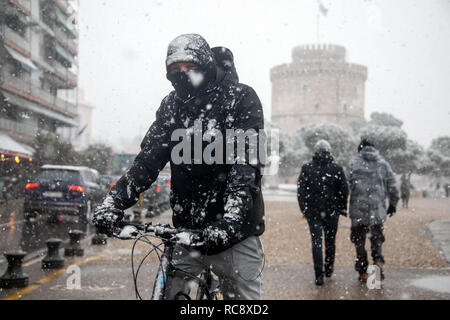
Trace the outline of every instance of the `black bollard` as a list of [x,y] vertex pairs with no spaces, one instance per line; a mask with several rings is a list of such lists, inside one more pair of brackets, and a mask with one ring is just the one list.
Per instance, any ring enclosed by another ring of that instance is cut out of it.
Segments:
[[46,245],[47,243],[48,251],[46,256],[42,261],[42,268],[45,269],[56,269],[64,267],[64,260],[59,254],[59,248],[62,241],[61,239],[53,238],[47,240]]
[[140,209],[138,210],[133,210],[133,221],[131,222],[138,224],[142,224],[141,218],[141,214]]
[[108,238],[106,234],[99,233],[97,228],[96,233],[92,239],[92,244],[95,245],[106,245],[107,243],[107,238]]
[[69,245],[65,248],[64,253],[65,256],[83,256],[84,254],[84,249],[80,246],[80,241],[81,237],[85,234],[81,231],[79,230],[70,230],[69,233],[70,240]]
[[20,252],[3,253],[7,260],[8,266],[6,272],[0,278],[0,288],[27,287],[29,282],[29,278],[27,274],[23,272],[22,267],[22,262],[27,253],[22,251],[18,251]]

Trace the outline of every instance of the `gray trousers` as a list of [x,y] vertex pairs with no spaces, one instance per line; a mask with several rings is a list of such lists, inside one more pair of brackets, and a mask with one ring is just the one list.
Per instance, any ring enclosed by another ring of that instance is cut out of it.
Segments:
[[[213,272],[220,278],[221,291],[225,300],[261,300],[261,269],[264,256],[264,252],[262,244],[259,237],[253,236],[244,240],[230,248],[218,254],[209,256],[203,255],[199,255],[185,247],[177,246],[174,250],[172,263],[178,268],[184,271],[198,276],[205,268],[211,267]],[[180,277],[175,277],[167,282],[169,299],[173,299],[178,292],[183,292],[189,295],[189,283],[184,279]]]

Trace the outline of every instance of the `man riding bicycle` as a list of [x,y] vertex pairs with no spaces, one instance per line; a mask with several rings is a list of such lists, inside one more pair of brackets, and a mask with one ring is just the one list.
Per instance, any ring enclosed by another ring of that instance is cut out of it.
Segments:
[[[208,265],[221,279],[221,289],[225,299],[261,299],[261,285],[260,268],[264,253],[259,237],[264,231],[264,206],[261,188],[263,150],[256,150],[257,156],[252,158],[256,151],[251,148],[249,141],[256,137],[258,142],[263,139],[263,112],[259,98],[251,87],[237,82],[237,75],[231,77],[229,70],[234,70],[233,55],[223,47],[222,55],[230,58],[225,64],[218,64],[207,42],[198,34],[185,34],[176,38],[169,44],[166,61],[167,77],[175,89],[164,98],[156,114],[156,118],[141,143],[141,150],[131,167],[118,181],[95,212],[93,222],[101,232],[110,235],[124,215],[123,211],[136,203],[140,194],[151,186],[166,163],[171,162],[171,205],[173,212],[172,220],[175,227],[203,231],[199,234],[184,234],[174,252],[173,262],[176,267],[197,275]],[[245,140],[243,155],[232,139],[232,149],[227,134],[231,131],[252,132]],[[183,279],[172,278],[166,285],[170,287],[169,299],[179,292],[188,290]],[[207,137],[200,135],[204,132],[214,132]],[[229,160],[231,150],[235,161]],[[223,66],[231,66],[228,71]],[[221,145],[223,152],[218,152]]]

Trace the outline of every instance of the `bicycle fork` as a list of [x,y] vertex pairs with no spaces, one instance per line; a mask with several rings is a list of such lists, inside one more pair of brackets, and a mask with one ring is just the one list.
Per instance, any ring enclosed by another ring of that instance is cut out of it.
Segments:
[[173,254],[174,246],[169,244],[166,244],[162,255],[156,278],[155,279],[153,291],[151,300],[162,300],[166,298],[165,295],[169,273],[170,263]]

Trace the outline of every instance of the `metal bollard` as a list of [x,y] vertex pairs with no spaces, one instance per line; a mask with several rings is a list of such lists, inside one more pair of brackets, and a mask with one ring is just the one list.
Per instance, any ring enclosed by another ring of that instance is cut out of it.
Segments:
[[95,245],[105,245],[107,244],[107,240],[108,238],[106,234],[99,233],[97,228],[96,233],[92,239],[92,244]]
[[64,260],[59,254],[59,248],[62,241],[61,239],[53,238],[47,240],[46,245],[47,243],[48,251],[46,256],[42,261],[42,268],[45,269],[55,269],[62,268],[64,265]]
[[140,210],[133,210],[133,218],[132,222],[138,224],[142,224],[141,218],[141,214]]
[[85,234],[82,231],[78,230],[70,230],[69,233],[70,241],[69,245],[65,248],[64,253],[65,256],[83,256],[84,254],[84,249],[81,247],[80,242],[81,236]]
[[22,251],[17,251],[19,252],[3,253],[7,260],[8,266],[6,271],[0,278],[0,288],[27,287],[29,282],[29,278],[27,274],[23,272],[22,266],[22,262],[27,253]]

